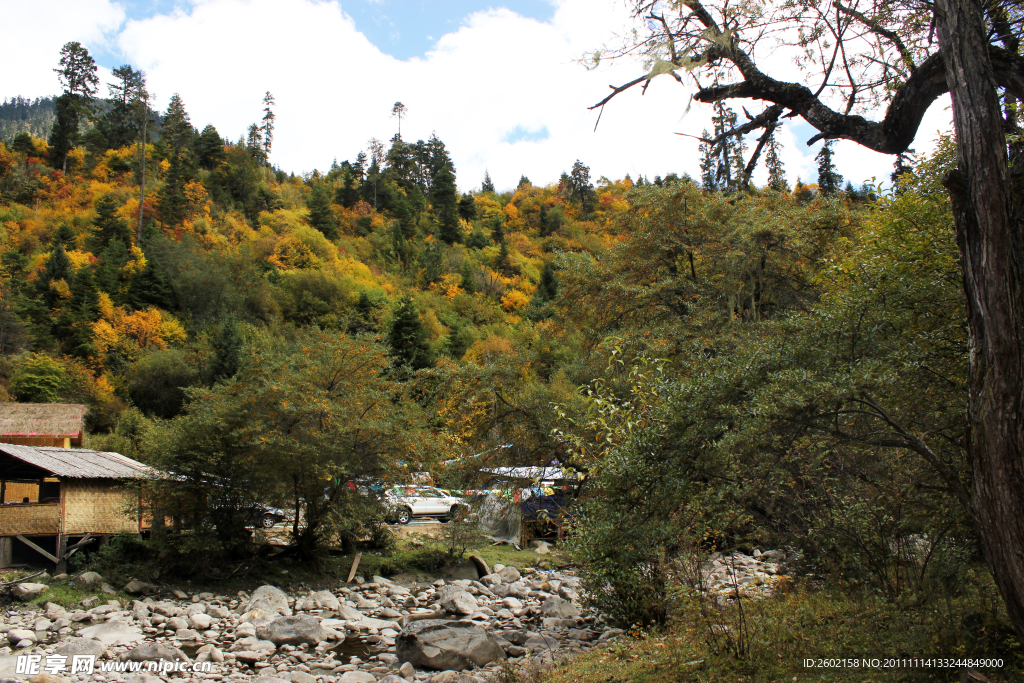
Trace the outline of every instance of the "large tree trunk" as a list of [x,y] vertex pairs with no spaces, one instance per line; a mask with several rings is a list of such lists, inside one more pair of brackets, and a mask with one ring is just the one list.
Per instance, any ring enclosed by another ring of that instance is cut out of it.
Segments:
[[1017,635],[1024,641],[1024,396],[1024,343],[1021,268],[1015,247],[1011,186],[1005,137],[993,69],[990,61],[982,8],[979,0],[936,0],[936,22],[948,86],[952,97],[959,166],[947,179],[953,206],[970,332],[968,431],[973,474],[972,503],[987,559]]

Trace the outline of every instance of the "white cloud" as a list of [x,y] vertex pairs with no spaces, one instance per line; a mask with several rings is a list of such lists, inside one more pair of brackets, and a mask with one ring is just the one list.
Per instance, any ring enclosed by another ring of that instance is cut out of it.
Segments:
[[[8,0],[2,3],[2,14],[5,26],[4,38],[0,43],[0,63],[5,64],[0,82],[0,99],[19,95],[29,98],[51,96],[60,93],[60,85],[54,69],[58,66],[60,51],[66,42],[77,41],[93,50],[109,44],[110,36],[124,23],[125,11],[117,4],[108,0],[56,0],[25,2]],[[109,73],[102,68],[99,74],[103,84]],[[106,95],[105,86],[101,86],[100,94]]]
[[[628,17],[626,4],[612,1],[560,0],[551,22],[539,22],[504,8],[472,13],[457,31],[442,36],[426,56],[402,62],[382,52],[360,33],[344,10],[346,0],[192,0],[189,9],[126,23],[115,40],[126,61],[146,71],[161,108],[175,91],[181,95],[196,127],[214,124],[223,136],[235,139],[262,116],[262,96],[269,89],[276,97],[277,126],[272,161],[286,170],[300,172],[327,168],[333,159],[353,158],[371,136],[387,141],[398,127],[388,114],[397,99],[410,109],[402,127],[405,140],[425,138],[435,131],[452,153],[462,190],[478,187],[486,168],[499,188],[513,188],[522,173],[537,183],[551,183],[578,158],[591,167],[592,178],[683,173],[699,174],[697,140],[672,133],[698,133],[711,125],[707,106],[695,105],[686,113],[689,91],[666,77],[656,80],[642,97],[638,88],[621,95],[608,105],[595,132],[597,113],[586,109],[607,94],[609,84],[620,84],[640,74],[637,63],[614,62],[588,72],[576,60],[624,30]],[[54,44],[41,46],[38,33],[4,42],[0,56],[28,49],[32,67],[0,85],[2,95],[55,93],[58,87],[51,70],[63,41],[77,39],[92,47],[101,43],[124,19],[121,9],[107,0],[79,0],[62,6],[74,36],[50,30]],[[856,182],[874,175],[887,178],[893,159],[843,142],[837,148],[838,170]],[[815,179],[814,153],[788,124],[782,132],[789,181]],[[32,3],[20,3],[16,26],[42,25],[51,14]],[[518,128],[526,131],[549,130],[547,139],[508,142],[508,135]],[[934,106],[927,121],[936,119]]]

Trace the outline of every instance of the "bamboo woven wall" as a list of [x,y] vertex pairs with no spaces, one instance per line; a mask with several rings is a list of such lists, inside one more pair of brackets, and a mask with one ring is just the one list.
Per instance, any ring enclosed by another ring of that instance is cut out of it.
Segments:
[[0,536],[11,536],[19,534],[28,535],[57,534],[59,530],[60,514],[60,503],[51,504],[9,505],[0,506]]
[[5,502],[20,502],[26,497],[32,502],[38,502],[39,496],[39,484],[11,482],[7,482],[5,488],[4,494]]
[[111,480],[85,480],[65,479],[62,484],[65,489],[65,534],[97,533],[102,534],[115,534],[123,531],[138,533],[138,523],[137,514],[130,516],[125,515],[126,508],[134,502],[137,508],[137,499],[132,492],[117,488],[118,482]]

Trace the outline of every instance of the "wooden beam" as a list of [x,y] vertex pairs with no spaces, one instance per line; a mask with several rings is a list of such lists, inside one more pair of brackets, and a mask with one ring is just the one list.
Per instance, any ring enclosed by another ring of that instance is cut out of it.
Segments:
[[56,564],[59,561],[57,557],[46,551],[36,544],[21,534],[15,536],[24,543]]

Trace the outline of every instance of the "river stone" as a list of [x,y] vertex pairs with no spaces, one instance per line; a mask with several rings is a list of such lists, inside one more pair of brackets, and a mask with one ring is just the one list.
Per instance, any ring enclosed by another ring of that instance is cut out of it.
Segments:
[[569,618],[580,616],[581,612],[575,605],[559,597],[552,596],[545,601],[541,606],[541,614],[546,617]]
[[95,585],[103,582],[104,578],[100,574],[91,571],[87,571],[78,576],[78,581],[88,586]]
[[159,588],[152,584],[142,581],[136,580],[132,580],[122,588],[124,592],[134,595],[150,595],[159,592]]
[[317,678],[308,673],[300,671],[294,671],[281,674],[291,683],[317,683]]
[[51,602],[47,602],[45,606],[45,616],[50,619],[54,620],[68,616],[67,615],[67,610],[61,605]]
[[486,683],[484,680],[478,677],[455,671],[444,671],[424,679],[419,683]]
[[71,637],[65,639],[59,643],[55,649],[55,653],[68,656],[79,655],[88,655],[101,656],[104,652],[106,648],[101,641],[89,638],[77,637]]
[[288,605],[288,601],[287,594],[279,588],[269,585],[263,585],[254,592],[242,611],[245,612],[250,612],[257,609],[261,609],[268,613],[276,613],[285,616],[290,616],[292,612]]
[[350,671],[346,672],[336,679],[336,683],[376,683],[376,677],[370,673],[362,671]]
[[514,566],[506,566],[497,573],[504,583],[513,583],[520,580],[521,576],[520,572]]
[[357,609],[347,604],[341,604],[339,609],[335,610],[340,619],[347,621],[357,622],[364,618],[364,615]]
[[34,631],[26,629],[19,629],[15,628],[8,631],[6,635],[9,642],[13,645],[17,646],[21,641],[26,640],[30,641],[30,644],[37,641]]
[[212,618],[210,615],[203,613],[192,614],[189,618],[190,623],[195,629],[206,630],[212,625]]
[[340,602],[334,594],[327,590],[322,590],[316,592],[311,595],[312,598],[320,608],[335,611],[340,610],[341,606]]
[[177,648],[162,643],[148,642],[130,651],[122,653],[118,658],[119,661],[145,662],[162,660],[191,662],[190,658]]
[[140,629],[118,621],[110,621],[85,628],[79,631],[79,635],[86,638],[94,638],[100,641],[107,647],[125,645],[129,645],[144,639]]
[[48,590],[50,586],[40,583],[20,583],[14,585],[11,589],[11,595],[15,598],[25,602],[32,600]]
[[272,641],[276,646],[306,644],[314,646],[328,639],[330,635],[322,627],[318,618],[306,615],[280,617],[271,623],[257,629],[257,636],[262,639]]
[[396,639],[396,653],[399,658],[417,667],[438,670],[464,670],[477,666],[482,667],[494,660],[505,658],[505,653],[492,635],[479,626],[469,621],[449,621],[428,619],[414,622],[401,632]]
[[476,599],[468,592],[456,586],[446,586],[441,590],[439,601],[442,607],[446,612],[461,615],[469,615],[474,613],[479,610],[479,605]]

